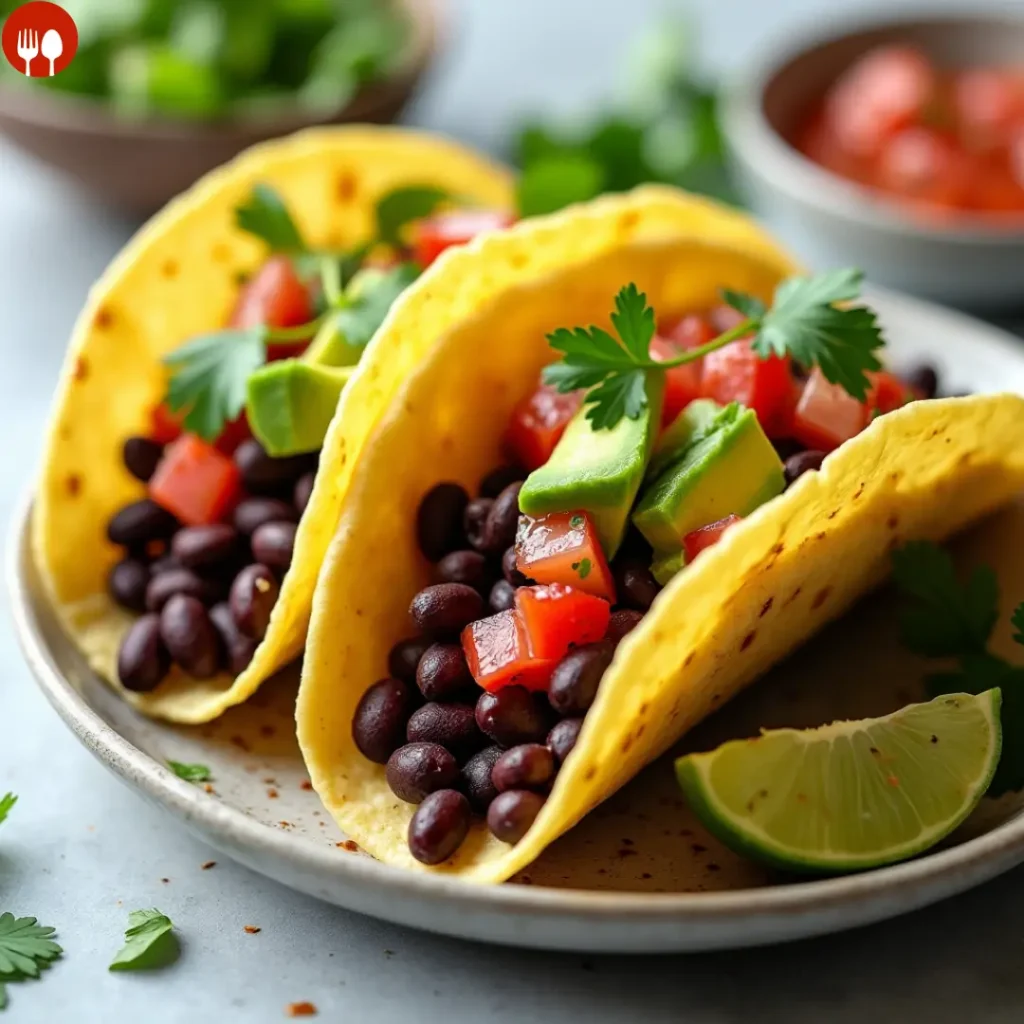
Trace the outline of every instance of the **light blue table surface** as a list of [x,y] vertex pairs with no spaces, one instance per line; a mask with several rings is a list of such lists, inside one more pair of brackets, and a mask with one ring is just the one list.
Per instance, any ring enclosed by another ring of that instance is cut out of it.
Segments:
[[[1019,870],[973,893],[896,922],[814,942],[732,954],[632,959],[527,953],[482,947],[406,931],[317,903],[218,857],[214,870],[199,869],[215,855],[114,778],[73,739],[36,689],[20,657],[6,615],[0,621],[0,793],[12,788],[22,799],[0,832],[0,908],[56,925],[66,956],[38,983],[10,985],[10,1022],[280,1022],[289,1002],[312,1000],[324,1020],[430,1022],[578,1021],[793,1022],[1020,1022],[1024,1013],[1024,875]],[[133,227],[89,202],[0,142],[0,517],[7,520],[33,474],[51,393],[72,321],[91,283]],[[621,38],[667,4],[647,0],[463,0],[452,5],[460,23],[450,51],[409,119],[494,147],[508,120],[531,111],[586,110],[612,91]],[[764,33],[863,6],[854,0],[706,0],[700,5],[709,59],[734,68]],[[128,909],[157,905],[174,918],[184,951],[176,966],[156,974],[109,974],[106,968],[121,939]],[[242,932],[247,923],[263,929],[255,936]]]

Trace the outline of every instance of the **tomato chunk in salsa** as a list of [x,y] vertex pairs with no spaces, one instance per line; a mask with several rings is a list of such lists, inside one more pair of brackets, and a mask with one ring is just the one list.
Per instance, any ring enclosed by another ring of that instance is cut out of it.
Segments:
[[504,446],[513,460],[528,471],[537,469],[548,461],[569,422],[576,413],[582,401],[582,396],[579,392],[560,393],[552,385],[540,384],[535,391],[520,401],[513,410],[504,438]]
[[728,529],[742,520],[742,517],[732,514],[717,521],[706,525],[686,535],[683,540],[684,557],[687,564],[691,563],[701,552],[717,543]]
[[483,232],[505,228],[514,223],[514,217],[510,212],[490,210],[456,210],[439,214],[422,220],[416,227],[413,245],[413,257],[422,268],[428,267],[448,248],[467,243]]
[[529,638],[523,619],[514,608],[467,625],[461,634],[461,643],[470,672],[480,687],[489,692],[494,692],[506,686],[517,685],[533,690],[545,690],[558,660],[537,658],[530,650]]
[[538,518],[521,517],[515,546],[517,569],[526,577],[539,583],[562,584],[585,592],[610,602],[615,601],[615,587],[610,569],[593,524],[585,511],[552,513]]
[[148,486],[151,499],[188,525],[214,524],[225,515],[239,496],[241,487],[240,472],[234,461],[195,435],[184,434],[167,448]]
[[519,587],[515,592],[516,609],[521,617],[528,635],[530,648],[534,656],[544,659],[560,659],[573,647],[598,641],[605,635],[611,614],[609,603],[605,600],[571,587],[556,583],[547,585]]

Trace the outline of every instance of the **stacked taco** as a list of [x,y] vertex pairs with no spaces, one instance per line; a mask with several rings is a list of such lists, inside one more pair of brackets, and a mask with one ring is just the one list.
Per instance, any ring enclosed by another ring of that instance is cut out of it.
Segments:
[[[204,722],[251,695],[263,680],[302,653],[315,579],[347,496],[351,471],[412,364],[413,349],[397,350],[385,376],[371,368],[352,403],[343,398],[363,350],[395,299],[445,248],[511,220],[513,183],[507,170],[450,142],[410,131],[361,127],[318,129],[255,148],[201,181],[145,225],[94,287],[71,340],[50,433],[33,521],[34,553],[65,626],[96,670],[144,713],[178,722]],[[330,427],[340,396],[345,430]]]
[[870,310],[855,305],[859,275],[848,271],[808,278],[763,232],[740,214],[670,189],[648,187],[480,238],[431,268],[397,303],[346,390],[337,424],[338,445],[346,445],[347,410],[384,385],[394,396],[370,437],[352,420],[360,454],[317,582],[297,710],[298,736],[314,787],[341,828],[374,857],[404,867],[449,872],[480,883],[506,880],[691,728],[885,578],[892,549],[910,539],[943,539],[1005,503],[1024,487],[1024,399],[1009,395],[935,399],[934,378],[901,379],[881,366],[881,331]]

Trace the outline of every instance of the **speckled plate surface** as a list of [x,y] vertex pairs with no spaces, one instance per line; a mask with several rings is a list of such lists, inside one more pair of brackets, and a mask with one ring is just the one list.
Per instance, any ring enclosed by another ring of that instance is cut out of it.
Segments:
[[[376,863],[340,834],[309,787],[294,736],[293,708],[298,672],[288,670],[266,685],[252,701],[204,727],[183,728],[150,721],[132,711],[90,671],[54,619],[28,550],[31,503],[28,499],[13,526],[8,552],[8,582],[15,623],[28,663],[47,697],[78,738],[118,775],[224,853],[280,882],[333,903],[390,921],[475,940],[531,947],[611,952],[666,952],[747,946],[821,934],[892,917],[961,891],[1024,861],[1024,803],[1013,798],[987,803],[941,848],[909,863],[845,878],[799,881],[757,866],[729,852],[703,830],[679,798],[668,757],[656,763],[556,844],[509,885],[481,888],[451,878],[409,873]],[[681,749],[703,749],[763,727],[816,725],[837,718],[881,714],[921,697],[922,666],[896,642],[892,596],[882,593],[868,600],[688,737]],[[894,367],[926,358],[938,366],[949,389],[1024,391],[1024,343],[977,321],[894,294],[875,292],[871,299],[886,323]],[[1006,602],[1024,597],[1024,500],[956,542],[958,560],[996,565]],[[208,764],[214,777],[207,786],[185,783],[164,767],[167,759]],[[1002,622],[996,644],[1010,653],[1009,627]]]

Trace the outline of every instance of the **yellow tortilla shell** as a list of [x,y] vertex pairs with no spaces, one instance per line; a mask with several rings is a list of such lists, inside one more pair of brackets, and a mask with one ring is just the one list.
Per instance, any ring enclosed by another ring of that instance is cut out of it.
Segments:
[[347,428],[331,430],[325,443],[316,485],[298,532],[292,568],[287,574],[266,635],[245,673],[198,681],[177,669],[151,694],[125,692],[117,681],[116,658],[121,636],[134,617],[115,606],[105,591],[106,575],[121,553],[105,539],[106,522],[123,505],[144,496],[145,490],[123,467],[120,448],[127,437],[148,432],[150,411],[162,398],[167,383],[161,357],[192,337],[225,324],[238,294],[240,274],[257,268],[266,256],[265,245],[235,227],[233,211],[257,182],[269,183],[281,194],[306,239],[315,247],[348,248],[372,236],[375,200],[398,186],[432,184],[488,208],[513,208],[513,176],[503,167],[442,138],[393,127],[318,128],[253,148],[206,177],[148,222],[125,248],[94,287],[74,329],[56,401],[33,520],[33,549],[66,628],[84,651],[92,667],[146,714],[182,723],[206,722],[250,696],[262,681],[302,653],[315,580],[347,492],[346,462],[354,459],[388,403],[393,388],[362,387],[360,400],[346,403]]
[[499,441],[513,404],[535,386],[540,368],[554,356],[543,338],[553,327],[607,322],[615,292],[633,280],[663,316],[709,306],[723,284],[768,298],[776,282],[794,271],[793,263],[752,224],[738,215],[668,189],[647,188],[532,222],[471,245],[426,275],[409,292],[372,344],[364,373],[388,373],[388,360],[404,350],[403,366],[416,364],[353,473],[349,500],[318,581],[297,709],[298,736],[314,787],[341,828],[376,858],[405,868],[453,873],[475,882],[499,882],[510,877],[688,730],[884,578],[892,546],[912,538],[942,538],[1002,504],[1024,487],[1024,400],[1010,395],[920,403],[883,418],[828,458],[819,474],[811,474],[731,530],[719,545],[670,582],[640,626],[620,645],[578,742],[532,830],[513,848],[494,839],[479,820],[452,861],[430,870],[411,858],[405,836],[414,808],[391,794],[382,767],[366,760],[353,745],[350,723],[364,689],[385,674],[388,649],[411,630],[406,611],[413,593],[431,581],[430,567],[417,550],[413,521],[420,497],[440,480],[456,480],[470,489],[500,460]]

